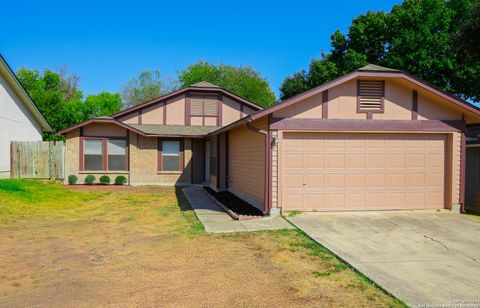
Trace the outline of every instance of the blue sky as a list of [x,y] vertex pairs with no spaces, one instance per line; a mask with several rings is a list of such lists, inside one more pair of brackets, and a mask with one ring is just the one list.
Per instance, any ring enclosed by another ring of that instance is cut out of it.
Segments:
[[251,65],[267,79],[278,96],[278,88],[285,77],[307,66],[313,57],[318,57],[322,50],[329,51],[329,35],[338,28],[345,32],[353,17],[371,10],[390,10],[393,5],[401,2],[392,0],[378,1],[343,0],[329,1],[289,1],[283,5],[280,1],[236,1],[229,3],[225,1],[96,1],[34,1],[8,1],[2,5],[0,44],[0,51],[15,71],[21,67],[41,69],[48,68],[57,69],[66,64],[70,70],[81,77],[80,85],[86,95],[103,91],[118,92],[126,81],[137,75],[142,70],[159,69],[166,78],[174,78],[177,71],[198,60],[235,65]]

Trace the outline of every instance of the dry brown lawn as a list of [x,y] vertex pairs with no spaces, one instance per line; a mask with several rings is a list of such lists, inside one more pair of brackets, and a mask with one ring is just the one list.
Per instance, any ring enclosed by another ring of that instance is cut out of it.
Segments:
[[270,306],[274,307],[311,306],[402,306],[403,304],[391,298],[299,232],[292,230],[222,235],[206,234],[181,193],[173,188],[147,187],[125,189],[81,190],[67,189],[58,184],[15,180],[0,180],[0,306],[90,307],[94,306],[233,307]]

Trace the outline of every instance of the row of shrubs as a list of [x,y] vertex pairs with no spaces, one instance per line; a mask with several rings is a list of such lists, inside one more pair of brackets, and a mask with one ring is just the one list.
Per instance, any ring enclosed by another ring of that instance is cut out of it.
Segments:
[[[127,183],[127,180],[125,176],[120,175],[115,178],[114,183],[116,185],[123,185]],[[106,185],[110,184],[111,181],[109,176],[105,175],[102,175],[99,179],[99,183]],[[95,181],[95,176],[91,175],[87,175],[84,180],[86,185],[93,185]],[[77,176],[73,175],[69,175],[68,178],[68,184],[73,185],[77,184],[78,178]]]

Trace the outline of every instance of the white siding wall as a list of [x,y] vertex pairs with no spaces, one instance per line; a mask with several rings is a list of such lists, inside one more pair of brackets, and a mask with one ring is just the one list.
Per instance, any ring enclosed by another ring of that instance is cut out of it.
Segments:
[[22,103],[19,98],[4,78],[0,75],[0,177],[9,177],[10,167],[10,145],[11,141],[38,141],[42,140],[42,130],[40,125],[34,118]]

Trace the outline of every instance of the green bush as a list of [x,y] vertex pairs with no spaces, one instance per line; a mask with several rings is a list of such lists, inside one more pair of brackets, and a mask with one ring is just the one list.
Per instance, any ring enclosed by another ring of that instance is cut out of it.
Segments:
[[110,177],[106,175],[102,175],[99,179],[99,181],[103,184],[109,184],[110,182]]
[[95,180],[95,176],[91,175],[87,175],[85,178],[85,183],[89,185],[92,185],[93,184]]
[[127,180],[125,176],[117,176],[115,179],[115,185],[123,185],[127,183]]
[[75,185],[77,183],[78,179],[78,177],[74,175],[69,175],[68,178],[68,183],[71,185]]

